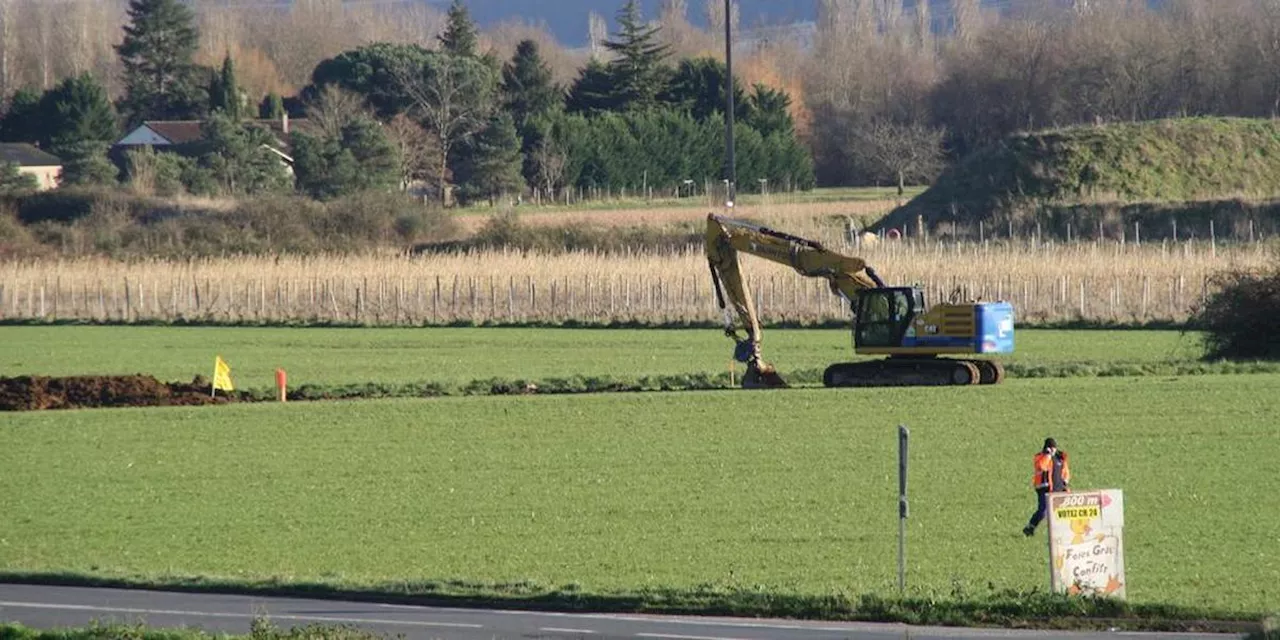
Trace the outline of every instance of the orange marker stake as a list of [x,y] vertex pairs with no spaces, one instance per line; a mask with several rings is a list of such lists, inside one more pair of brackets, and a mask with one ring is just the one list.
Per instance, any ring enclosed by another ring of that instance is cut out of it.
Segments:
[[286,402],[287,398],[287,375],[284,369],[276,369],[276,383],[278,388],[279,400],[281,402]]

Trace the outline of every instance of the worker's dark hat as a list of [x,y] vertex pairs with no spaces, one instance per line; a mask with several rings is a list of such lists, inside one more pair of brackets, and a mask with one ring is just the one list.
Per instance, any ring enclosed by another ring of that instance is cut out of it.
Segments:
[[1044,444],[1044,448],[1057,448],[1056,442],[1054,438],[1050,437],[1045,439]]

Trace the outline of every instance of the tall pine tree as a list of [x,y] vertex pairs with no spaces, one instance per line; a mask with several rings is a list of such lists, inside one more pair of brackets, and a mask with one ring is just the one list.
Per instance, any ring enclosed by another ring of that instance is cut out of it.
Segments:
[[512,117],[509,113],[501,112],[491,118],[489,124],[469,141],[465,153],[461,155],[454,177],[463,200],[470,202],[486,200],[492,204],[501,194],[518,193],[523,190],[522,159],[519,140]]
[[[697,120],[705,120],[723,114],[726,103],[725,88],[725,79],[728,72],[725,63],[710,57],[700,57],[681,60],[661,98],[665,102],[688,112]],[[733,84],[735,104],[735,118],[742,122],[748,118],[751,105],[736,78]]]
[[439,38],[443,50],[448,53],[459,56],[476,57],[478,48],[478,30],[467,9],[460,0],[453,0],[447,14],[447,23],[446,28]]
[[551,71],[540,55],[537,43],[531,40],[523,40],[518,45],[512,60],[503,67],[500,88],[503,109],[512,115],[517,132],[521,140],[521,151],[524,155],[523,174],[530,184],[537,182],[539,168],[533,153],[545,137],[538,124],[564,104],[561,90],[553,82]]
[[23,88],[14,93],[9,103],[8,108],[0,122],[0,141],[9,142],[37,142],[41,139],[43,132],[43,116],[41,107],[42,93],[30,88]]
[[605,42],[605,47],[616,55],[609,65],[609,70],[612,77],[614,101],[623,109],[646,109],[656,104],[658,94],[664,89],[670,72],[664,63],[669,54],[669,47],[659,41],[660,26],[643,24],[636,0],[628,0],[619,11],[617,17],[620,29],[616,37]]
[[500,87],[504,109],[512,114],[517,129],[522,137],[526,135],[529,123],[533,119],[547,114],[561,104],[561,92],[553,82],[551,71],[541,56],[537,43],[531,40],[523,40],[518,45],[512,60],[503,67]]
[[566,100],[566,110],[571,113],[594,115],[619,109],[621,105],[614,93],[613,80],[608,67],[597,59],[593,58],[579,71],[579,75],[571,87]]
[[87,141],[112,142],[118,132],[116,117],[105,87],[87,72],[80,75],[67,78],[45,94],[41,101],[41,112],[44,119],[45,138],[40,141],[51,147]]
[[198,44],[198,33],[194,23],[194,13],[178,0],[131,0],[128,9],[130,24],[124,27],[125,36],[117,51],[124,67],[125,94],[120,105],[132,124],[148,119],[172,119],[196,116],[202,111],[203,101],[193,60]]
[[783,90],[771,88],[758,82],[749,98],[751,107],[746,122],[766,137],[776,133],[786,136],[793,136],[795,131],[795,124],[790,112],[791,99]]
[[234,64],[229,52],[224,58],[220,71],[212,77],[209,93],[210,110],[223,113],[234,120],[240,120],[244,114],[244,100],[235,75]]

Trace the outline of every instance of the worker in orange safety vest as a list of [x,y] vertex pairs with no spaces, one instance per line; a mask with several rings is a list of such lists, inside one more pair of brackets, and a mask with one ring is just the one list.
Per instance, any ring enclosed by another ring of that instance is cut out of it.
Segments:
[[1028,537],[1033,535],[1038,525],[1047,513],[1047,494],[1051,492],[1062,492],[1069,491],[1070,472],[1067,453],[1058,448],[1054,438],[1046,438],[1042,450],[1036,453],[1033,459],[1034,469],[1032,483],[1037,495],[1037,507],[1029,522],[1023,529],[1023,534]]

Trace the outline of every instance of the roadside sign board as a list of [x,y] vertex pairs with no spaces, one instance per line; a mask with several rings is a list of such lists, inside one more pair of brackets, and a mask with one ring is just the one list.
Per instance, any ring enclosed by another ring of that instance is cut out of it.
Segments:
[[1048,520],[1051,590],[1056,593],[1124,598],[1126,584],[1123,548],[1123,495],[1121,490],[1110,489],[1075,492],[1056,492],[1048,494]]

